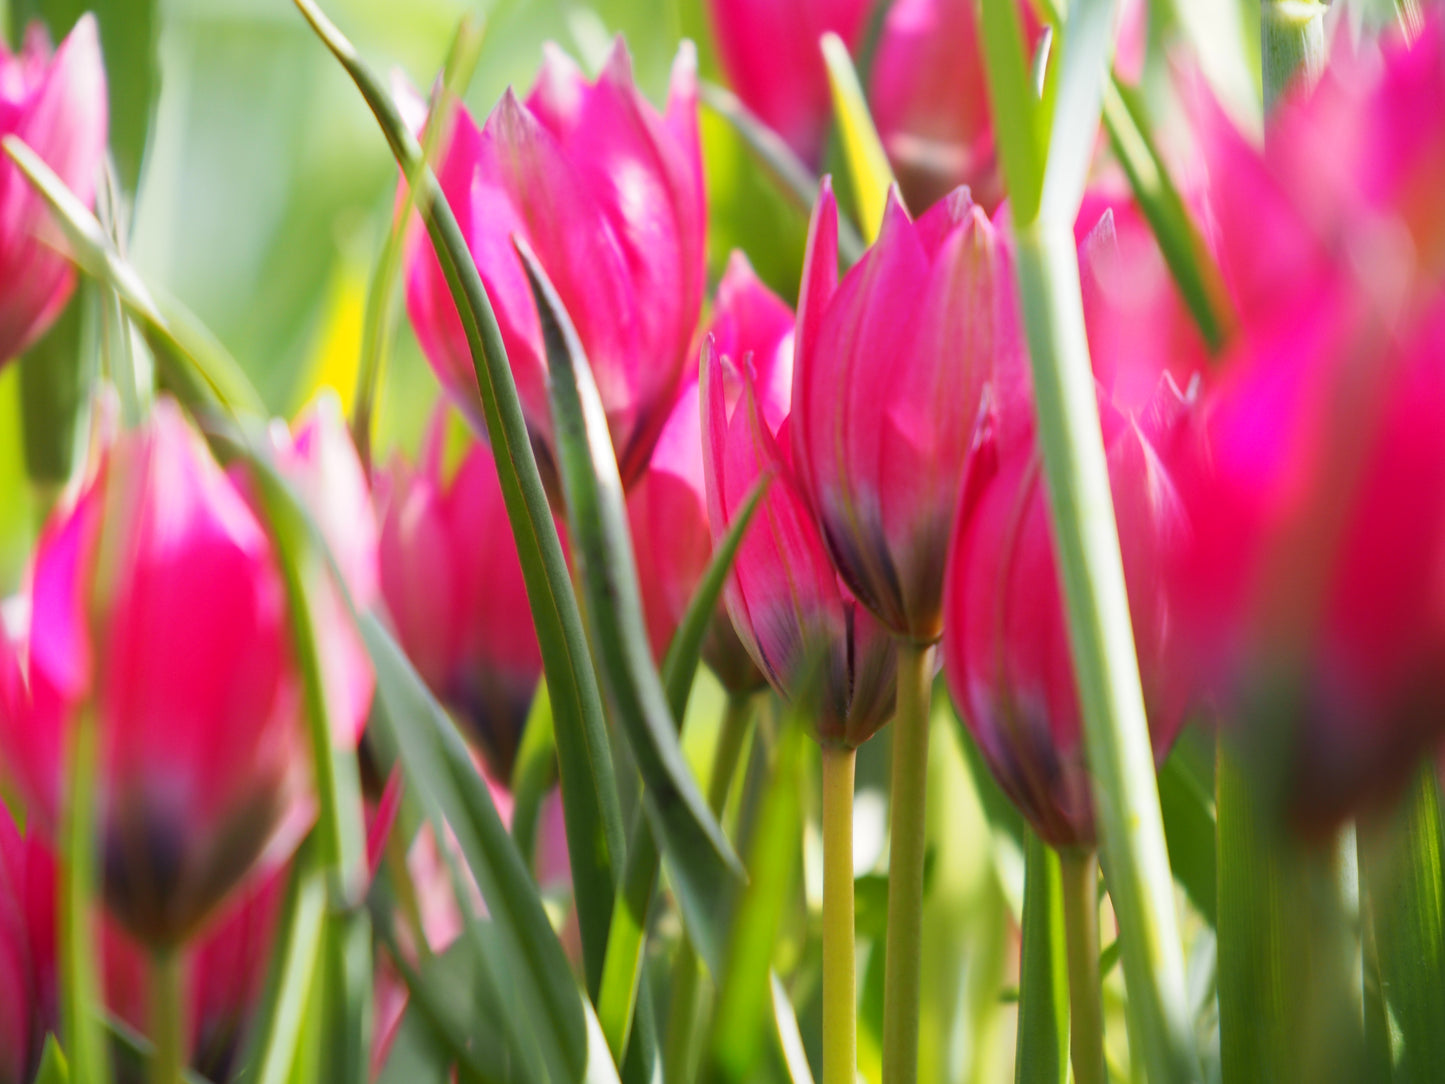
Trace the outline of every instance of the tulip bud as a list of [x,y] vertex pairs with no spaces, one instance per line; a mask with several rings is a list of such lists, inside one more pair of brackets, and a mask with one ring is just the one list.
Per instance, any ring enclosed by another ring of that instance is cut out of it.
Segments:
[[[588,83],[570,59],[549,48],[537,84],[524,105],[509,90],[480,131],[461,109],[438,178],[465,235],[493,305],[528,422],[544,451],[552,451],[546,361],[538,315],[511,238],[522,236],[537,254],[577,329],[598,385],[624,483],[629,484],[643,471],[679,385],[703,298],[706,214],[697,128],[695,56],[688,45],[677,56],[667,111],[660,116],[635,88],[628,54],[620,39],[596,84]],[[471,355],[437,258],[420,233],[412,249],[408,282],[408,310],[428,358],[454,403],[480,428],[483,416]]]
[[[301,681],[292,653],[285,589],[266,533],[237,484],[220,470],[172,402],[161,401],[143,427],[119,435],[73,506],[59,509],[40,538],[28,589],[30,613],[22,645],[9,644],[23,675],[0,706],[0,742],[10,774],[36,823],[52,837],[63,818],[63,757],[82,718],[98,729],[97,803],[105,899],[112,913],[147,946],[174,946],[187,940],[226,896],[255,869],[271,869],[286,858],[314,817]],[[342,701],[352,717],[337,716],[336,742],[354,744],[368,705],[360,694],[370,678],[336,681],[356,694]],[[343,668],[331,655],[341,631],[323,627],[317,631],[328,676]],[[319,491],[346,492],[349,482],[330,477]],[[353,508],[347,522],[362,522],[370,512]]]
[[456,712],[485,751],[494,771],[509,774],[542,667],[541,652],[531,619],[523,574],[490,447],[484,441],[473,444],[449,480],[443,466],[444,414],[437,413],[419,471],[398,462],[391,468],[381,530],[381,589],[400,643],[436,697]]
[[[739,549],[724,596],[735,630],[757,666],[781,696],[797,696],[816,680],[816,735],[823,744],[857,747],[887,721],[893,709],[896,657],[892,639],[839,581],[797,483],[790,459],[786,417],[774,433],[764,412],[754,374],[748,368],[729,374],[710,337],[703,344],[701,396],[705,471],[710,525],[715,542],[724,536],[753,486],[767,473],[773,478]],[[742,388],[735,406],[729,410],[727,384],[730,374]]]
[[[107,145],[107,102],[105,77],[95,18],[85,14],[54,53],[42,24],[35,23],[27,31],[22,52],[12,56],[0,45],[0,135],[14,135],[32,147],[85,206],[92,204]],[[0,157],[0,190],[7,194],[0,206],[0,354],[0,363],[20,355],[46,331],[63,308],[74,286],[74,273],[66,256],[53,248],[56,237],[44,202],[8,157]]]
[[732,88],[755,115],[780,135],[803,160],[813,166],[821,160],[831,114],[831,95],[827,71],[820,51],[820,38],[831,31],[854,50],[862,41],[873,0],[708,0],[720,63]]
[[797,480],[818,521],[832,559],[851,591],[893,632],[919,641],[935,641],[942,632],[942,582],[957,492],[986,384],[998,372],[1021,372],[1021,339],[1011,273],[995,228],[961,189],[914,223],[891,193],[878,241],[839,283],[837,271],[837,210],[830,184],[825,180],[812,224],[799,309],[792,434]]
[[[1094,825],[1079,705],[1031,403],[1020,396],[992,405],[969,460],[949,562],[943,654],[956,705],[999,782],[1041,837],[1055,847],[1094,845]],[[1156,760],[1162,761],[1182,723],[1188,688],[1180,672],[1163,576],[1166,557],[1183,542],[1188,527],[1167,463],[1184,430],[1186,403],[1166,375],[1152,403],[1136,417],[1122,414],[1101,394],[1100,408],[1133,628]]]
[[[643,601],[654,655],[663,657],[711,560],[713,541],[708,520],[698,383],[693,375],[686,380],[646,471],[629,495],[628,508]],[[792,379],[793,314],[787,306],[758,280],[745,256],[735,251],[721,282],[709,331],[719,352],[733,358],[751,357],[758,381],[764,417],[774,428],[787,413]],[[763,681],[736,635],[728,617],[720,612],[703,643],[703,657],[726,689],[745,693]]]

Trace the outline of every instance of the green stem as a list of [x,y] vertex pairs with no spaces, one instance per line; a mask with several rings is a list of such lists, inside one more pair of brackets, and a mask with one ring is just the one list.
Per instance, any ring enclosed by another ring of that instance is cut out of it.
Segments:
[[855,916],[853,864],[853,809],[856,749],[825,746],[822,751],[822,830],[824,857],[823,899],[822,1084],[854,1084],[857,1074]]
[[1098,867],[1097,851],[1070,849],[1059,853],[1069,979],[1070,1023],[1070,1052],[1076,1084],[1103,1084],[1106,1080],[1104,1045],[1104,1027],[1099,966]]
[[[664,1079],[671,1082],[684,1082],[692,1079],[694,1074],[701,972],[700,960],[690,942],[684,940],[678,947],[673,969],[668,1017],[668,1031],[664,1054]],[[732,695],[728,699],[720,726],[708,782],[707,799],[712,813],[721,820],[731,790],[752,717],[752,698],[747,695]]]
[[890,856],[884,994],[883,1051],[883,1084],[914,1084],[917,1078],[921,967],[922,898],[926,834],[926,789],[934,645],[899,643],[897,711],[893,726],[892,768],[890,790]]
[[185,1039],[186,1008],[183,991],[183,953],[177,946],[154,949],[151,959],[150,984],[150,1028],[153,1045],[149,1078],[152,1084],[181,1084],[186,1064]]
[[1266,116],[1272,111],[1280,98],[1299,77],[1312,85],[1323,71],[1327,55],[1323,23],[1327,5],[1319,0],[1261,0],[1261,53],[1264,106]]
[[1032,831],[1026,828],[1026,868],[1023,907],[1015,1078],[1016,1084],[1067,1084],[1068,1073],[1069,1004],[1061,878],[1059,856]]
[[59,890],[61,983],[60,990],[62,1033],[74,1080],[105,1082],[112,1080],[99,1019],[103,1000],[97,963],[99,955],[95,924],[98,903],[96,795],[99,760],[99,737],[93,712],[82,710],[73,729],[67,768],[69,802],[64,814]]
[[1016,229],[1016,272],[1021,290],[1052,523],[1069,621],[1070,643],[1084,726],[1085,748],[1104,865],[1118,923],[1131,1020],[1141,1035],[1151,1081],[1187,1081],[1199,1078],[1170,867],[1125,586],[1123,568],[1085,330],[1076,246],[1069,221],[1041,220]]

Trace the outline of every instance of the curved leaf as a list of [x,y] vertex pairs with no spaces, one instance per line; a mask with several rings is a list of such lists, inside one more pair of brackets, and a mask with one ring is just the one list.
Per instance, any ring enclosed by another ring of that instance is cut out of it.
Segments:
[[837,35],[830,32],[822,35],[821,48],[828,74],[835,114],[865,233],[870,240],[876,238],[881,227],[888,190],[894,183],[891,167],[869,112],[865,95],[847,47]]
[[615,884],[620,875],[624,836],[604,713],[581,619],[495,316],[466,242],[438,184],[383,84],[358,57],[354,48],[311,0],[295,0],[297,7],[350,76],[376,118],[411,187],[461,317],[472,354],[488,432],[540,642],[556,728],[569,853],[589,991],[595,991],[600,981]]
[[720,961],[726,921],[733,899],[746,881],[742,867],[702,795],[683,756],[674,719],[648,647],[622,487],[603,407],[576,332],[544,271],[523,240],[514,238],[535,298],[546,347],[558,457],[577,559],[602,675],[644,783],[643,801],[652,831],[667,857],[691,940],[715,972]]

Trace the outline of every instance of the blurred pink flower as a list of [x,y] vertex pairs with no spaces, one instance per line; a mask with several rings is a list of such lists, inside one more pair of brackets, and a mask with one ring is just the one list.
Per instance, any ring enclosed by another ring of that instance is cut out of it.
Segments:
[[[700,393],[709,520],[715,542],[727,532],[738,509],[760,477],[769,473],[773,478],[739,550],[724,596],[736,631],[757,666],[781,695],[796,698],[814,680],[818,707],[814,715],[820,742],[855,747],[870,738],[892,715],[896,651],[886,630],[850,595],[836,574],[793,472],[788,417],[774,423],[767,415],[750,363],[743,358],[741,371],[719,356],[710,337],[704,341]],[[732,407],[729,385],[742,387]]]
[[[529,424],[549,451],[551,436],[544,350],[535,306],[511,238],[522,236],[538,255],[577,329],[602,397],[624,482],[629,485],[644,469],[678,387],[700,311],[705,283],[704,255],[706,215],[697,124],[695,56],[688,45],[677,55],[666,113],[659,115],[635,88],[627,50],[619,40],[596,83],[588,83],[571,59],[549,47],[536,85],[524,105],[508,90],[480,132],[463,109],[438,175],[488,289]],[[480,427],[481,405],[470,351],[435,254],[424,234],[418,233],[410,257],[408,308],[422,346],[452,400]]]
[[[689,373],[646,471],[629,495],[628,510],[650,640],[655,656],[662,659],[710,561],[714,544],[708,520],[698,379]],[[721,282],[709,329],[719,352],[731,358],[750,358],[761,389],[763,415],[774,428],[787,413],[791,395],[794,318],[791,309],[759,281],[743,253],[734,252]],[[703,657],[727,690],[744,693],[763,681],[738,639],[725,612],[718,614],[703,644]]]
[[1215,241],[1239,315],[1189,468],[1178,476],[1196,531],[1176,570],[1181,629],[1221,718],[1241,740],[1267,752],[1290,814],[1301,829],[1327,829],[1367,805],[1388,802],[1419,757],[1440,739],[1445,705],[1445,411],[1445,218],[1436,195],[1445,183],[1445,132],[1436,105],[1445,95],[1445,23],[1435,16],[1412,47],[1390,43],[1377,58],[1339,48],[1317,90],[1293,90],[1271,116],[1266,149],[1255,149],[1208,100],[1196,108]]
[[721,65],[730,85],[753,113],[779,134],[804,161],[815,167],[821,159],[831,113],[830,86],[819,43],[825,32],[835,33],[854,51],[861,43],[874,0],[709,0],[708,6]]
[[[54,54],[43,26],[37,22],[27,30],[23,50],[13,56],[0,45],[0,136],[14,135],[30,146],[86,206],[91,206],[104,161],[107,139],[107,89],[95,17],[89,14],[82,16]],[[49,328],[68,300],[75,282],[69,259],[52,247],[58,232],[52,232],[48,209],[13,162],[0,157],[0,305],[0,363],[20,355]]]
[[[5,640],[9,674],[0,708],[0,742],[7,769],[36,824],[52,837],[62,819],[63,753],[80,718],[93,719],[100,741],[98,804],[106,902],[113,913],[141,942],[171,946],[188,940],[227,895],[255,870],[272,869],[286,858],[315,815],[299,677],[292,655],[284,586],[264,529],[237,484],[218,467],[174,404],[162,399],[142,427],[119,435],[74,503],[55,514],[41,535],[26,597],[29,609],[19,635]],[[364,722],[370,679],[339,672],[333,645],[346,643],[341,629],[319,629],[327,676],[350,691],[335,740],[353,745]],[[346,520],[353,525],[371,516],[369,507],[352,509]],[[350,483],[333,476],[322,489],[344,493]]]
[[929,641],[941,635],[944,566],[958,489],[986,387],[997,372],[1021,370],[1022,344],[1010,267],[1000,236],[964,190],[958,190],[914,223],[892,193],[877,242],[839,283],[837,267],[837,210],[830,184],[825,180],[812,223],[799,308],[791,438],[798,485],[818,521],[830,555],[850,590],[894,633]]
[[[1082,742],[1081,720],[1031,403],[1021,395],[995,402],[970,456],[948,568],[943,656],[955,703],[998,780],[1042,838],[1055,847],[1093,845],[1092,801]],[[1187,430],[1189,407],[1167,376],[1150,401],[1134,414],[1121,413],[1100,388],[1100,408],[1134,632],[1156,760],[1162,761],[1182,724],[1190,693],[1177,653],[1164,572],[1169,555],[1184,543],[1188,528],[1169,463]]]
[[395,461],[385,479],[380,549],[382,593],[401,645],[437,698],[459,714],[497,772],[508,775],[543,666],[530,610],[522,571],[490,447],[484,440],[473,443],[450,477],[442,459],[446,416],[437,411],[418,469]]

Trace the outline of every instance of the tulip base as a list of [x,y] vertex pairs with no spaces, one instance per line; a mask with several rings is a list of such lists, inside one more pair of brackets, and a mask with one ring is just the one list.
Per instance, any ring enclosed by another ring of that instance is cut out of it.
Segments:
[[822,950],[823,954],[822,1026],[823,1043],[822,1084],[854,1084],[857,1075],[855,917],[853,862],[853,810],[856,750],[842,747],[824,747],[822,751],[822,830],[824,857]]
[[1076,1084],[1105,1084],[1104,1024],[1101,995],[1098,899],[1098,860],[1096,851],[1069,849],[1060,853],[1060,866],[1070,1006],[1070,1056]]
[[186,1066],[185,1039],[185,1009],[183,989],[183,954],[179,948],[167,947],[154,950],[151,960],[150,981],[150,1008],[149,1023],[153,1047],[149,1077],[151,1084],[181,1084]]
[[921,978],[921,943],[923,880],[926,842],[926,791],[932,683],[936,646],[900,643],[898,661],[898,710],[894,721],[890,797],[890,853],[884,996],[883,1051],[883,1084],[915,1084],[917,1077]]

